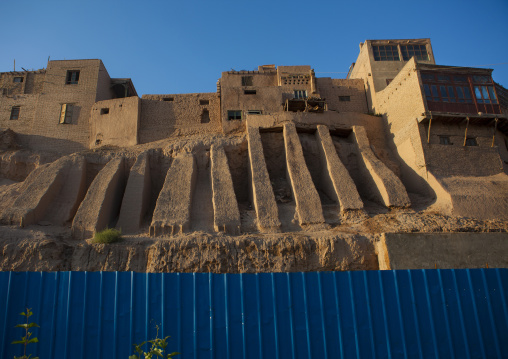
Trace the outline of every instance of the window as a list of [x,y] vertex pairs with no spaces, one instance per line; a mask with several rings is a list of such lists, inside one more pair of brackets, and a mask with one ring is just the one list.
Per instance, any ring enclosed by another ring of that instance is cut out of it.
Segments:
[[373,46],[374,57],[375,61],[400,61],[400,59],[397,46],[387,45],[385,46]]
[[73,105],[71,104],[62,104],[61,106],[61,110],[59,123],[62,124],[68,124],[72,123],[73,107]]
[[80,71],[78,70],[69,70],[68,72],[67,70],[66,83],[67,84],[78,84]]
[[249,95],[254,95],[256,94],[256,90],[244,90],[244,94]]
[[427,52],[426,45],[401,45],[401,50],[404,62],[405,61],[409,60],[413,57],[414,57],[418,60],[429,60],[429,57]]
[[339,101],[344,102],[349,102],[350,100],[350,96],[339,96]]
[[498,104],[497,99],[493,86],[474,86],[475,96],[479,104]]
[[199,100],[199,104],[202,105],[209,105],[209,100]]
[[307,98],[307,91],[305,90],[294,90],[294,98],[297,99],[303,99]]
[[101,108],[100,114],[102,115],[109,114],[109,108]]
[[161,99],[164,101],[169,102],[173,101],[175,99],[172,97],[169,97]]
[[470,137],[472,138],[467,138],[465,144],[467,146],[476,146],[478,145],[477,142],[476,138]]
[[17,120],[19,119],[20,107],[21,106],[13,106],[11,110],[10,120]]
[[229,110],[228,113],[228,120],[241,120],[242,118],[242,111],[240,110]]
[[24,79],[23,77],[14,77],[13,80],[14,83],[22,83]]
[[441,146],[442,145],[452,145],[451,140],[450,142],[450,137],[448,136],[439,136]]
[[253,86],[253,77],[251,76],[242,76],[242,86]]
[[207,109],[203,109],[203,111],[201,117],[201,123],[209,123],[210,121],[209,111]]
[[258,115],[262,114],[262,111],[260,110],[249,110],[246,112],[250,115]]

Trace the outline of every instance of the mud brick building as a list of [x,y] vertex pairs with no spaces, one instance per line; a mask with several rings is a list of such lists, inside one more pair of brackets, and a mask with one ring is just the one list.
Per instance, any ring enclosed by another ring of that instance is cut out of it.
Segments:
[[[0,223],[24,227],[41,222],[71,227],[74,237],[86,239],[105,227],[118,226],[126,233],[157,238],[201,232],[231,236],[324,231],[330,234],[384,211],[431,211],[442,216],[508,221],[508,91],[493,80],[492,70],[436,65],[430,39],[368,40],[360,44],[358,59],[351,66],[346,79],[317,77],[311,66],[260,65],[256,71],[224,71],[217,83],[217,91],[212,93],[138,95],[130,78],[111,78],[100,60],[49,61],[46,70],[0,73],[0,123],[1,149],[0,176],[9,182],[2,188],[4,201],[0,205]],[[379,266],[396,266],[381,244]]]

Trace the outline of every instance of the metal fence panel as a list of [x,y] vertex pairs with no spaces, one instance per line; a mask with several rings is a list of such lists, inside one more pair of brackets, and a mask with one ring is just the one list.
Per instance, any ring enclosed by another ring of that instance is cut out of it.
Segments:
[[154,338],[158,336],[170,336],[169,349],[181,352],[181,358],[404,358],[408,357],[429,358],[499,358],[508,357],[508,269],[468,269],[462,270],[419,270],[248,274],[89,272],[0,272],[0,357],[9,359],[22,354],[22,346],[10,344],[22,336],[22,329],[13,327],[24,320],[19,314],[28,306],[35,313],[30,319],[41,326],[33,331],[40,343],[29,345],[30,352],[41,358],[126,358],[133,353],[133,344]]

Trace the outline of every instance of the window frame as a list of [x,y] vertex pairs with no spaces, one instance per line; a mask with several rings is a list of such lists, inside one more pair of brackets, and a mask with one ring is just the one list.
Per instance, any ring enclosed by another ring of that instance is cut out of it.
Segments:
[[10,120],[19,120],[20,114],[20,107],[22,106],[12,106],[11,109],[11,113],[9,119]]
[[[13,79],[13,83],[23,83],[24,81],[24,77],[20,76],[15,76]],[[20,81],[15,81],[18,80]]]
[[72,124],[73,117],[74,113],[74,104],[70,103],[62,103],[61,106],[60,113],[59,124]]
[[228,110],[228,114],[227,119],[228,121],[241,120],[243,119],[243,114],[242,110]]
[[427,48],[426,44],[401,44],[400,49],[402,57],[402,61],[409,61],[414,56],[417,60],[424,61],[429,61],[430,57]]
[[439,137],[439,144],[442,145],[453,145],[453,144],[449,135],[438,135]]
[[242,86],[253,86],[253,76],[242,76],[241,81]]
[[306,99],[308,98],[307,91],[308,90],[293,90],[293,98],[296,99]]
[[375,62],[376,61],[401,61],[399,51],[399,45],[372,45],[372,48]]
[[74,85],[79,83],[80,71],[81,70],[67,70],[66,76],[66,80],[65,84],[68,85]]

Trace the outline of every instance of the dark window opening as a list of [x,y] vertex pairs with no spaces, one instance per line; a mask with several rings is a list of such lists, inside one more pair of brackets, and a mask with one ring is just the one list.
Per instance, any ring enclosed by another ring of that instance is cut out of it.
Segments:
[[13,106],[11,110],[10,120],[15,120],[19,119],[20,107],[21,106]]
[[209,100],[199,100],[199,104],[202,105],[209,105]]
[[67,84],[78,84],[80,72],[79,70],[69,70],[68,72],[67,70],[66,83]]
[[429,60],[429,57],[427,52],[426,45],[401,45],[401,50],[404,62],[405,61],[409,60],[413,57],[414,57],[418,60]]
[[101,108],[100,114],[102,115],[109,114],[109,108]]
[[450,137],[448,136],[439,136],[441,146],[442,145],[452,145],[451,140],[450,142]]
[[249,95],[254,95],[256,94],[256,90],[244,90],[244,94]]
[[246,112],[250,115],[258,115],[262,114],[262,111],[260,110],[249,110]]
[[23,77],[14,77],[13,80],[14,83],[22,83],[24,79]]
[[116,84],[113,86],[113,90],[116,98],[122,98],[129,97],[130,95],[130,90],[128,86],[124,84]]
[[242,118],[242,111],[240,110],[231,110],[229,111],[228,112],[228,120],[241,120]]
[[251,76],[242,76],[242,86],[253,86],[253,77]]
[[472,138],[467,138],[465,144],[467,146],[476,146],[478,145],[477,142],[476,138],[470,137]]
[[349,102],[350,100],[350,96],[339,96],[339,101],[344,102]]
[[164,101],[169,102],[173,101],[175,99],[172,97],[169,97],[161,99]]
[[209,123],[210,121],[209,111],[207,109],[203,109],[203,111],[201,117],[201,123]]
[[387,45],[385,46],[372,46],[373,50],[374,56],[375,61],[400,61],[400,59],[398,51],[397,46]]

